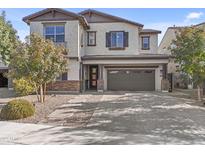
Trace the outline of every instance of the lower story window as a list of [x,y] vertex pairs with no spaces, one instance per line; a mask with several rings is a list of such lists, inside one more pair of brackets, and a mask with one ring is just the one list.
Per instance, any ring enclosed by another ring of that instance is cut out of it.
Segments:
[[63,73],[56,78],[57,81],[67,80],[67,75],[68,77],[67,72],[65,72]]

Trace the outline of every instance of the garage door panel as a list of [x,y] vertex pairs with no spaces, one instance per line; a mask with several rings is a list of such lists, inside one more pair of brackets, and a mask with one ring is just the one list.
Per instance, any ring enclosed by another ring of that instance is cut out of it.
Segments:
[[151,91],[155,90],[155,71],[153,70],[109,70],[108,73],[108,90],[123,90],[140,91]]

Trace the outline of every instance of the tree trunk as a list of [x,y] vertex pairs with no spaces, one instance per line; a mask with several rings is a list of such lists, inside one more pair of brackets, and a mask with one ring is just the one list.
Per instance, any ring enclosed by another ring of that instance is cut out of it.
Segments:
[[43,102],[45,102],[46,96],[46,88],[47,84],[45,83],[43,87]]
[[40,101],[39,94],[38,93],[38,89],[35,89],[36,94],[38,102]]
[[198,101],[199,101],[203,100],[201,98],[201,89],[199,85],[197,85],[197,89]]
[[39,91],[38,93],[39,89],[36,85],[35,83],[34,85],[36,94],[38,102],[40,101],[39,95]]
[[40,85],[40,102],[43,103],[44,102],[43,99],[43,85]]

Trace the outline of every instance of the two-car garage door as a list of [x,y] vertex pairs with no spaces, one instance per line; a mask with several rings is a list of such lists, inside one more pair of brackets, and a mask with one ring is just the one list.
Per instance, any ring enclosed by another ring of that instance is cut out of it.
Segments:
[[107,75],[107,86],[108,90],[134,91],[154,91],[155,89],[155,71],[153,70],[108,70]]

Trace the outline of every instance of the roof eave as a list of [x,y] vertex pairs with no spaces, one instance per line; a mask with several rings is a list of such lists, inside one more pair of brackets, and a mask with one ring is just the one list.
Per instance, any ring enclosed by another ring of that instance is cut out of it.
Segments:
[[157,32],[140,32],[140,34],[161,34],[161,31]]
[[144,25],[136,22],[125,19],[117,16],[112,15],[102,12],[90,9],[86,10],[85,10],[78,13],[79,14],[83,15],[87,13],[91,12],[105,16],[112,17],[110,18],[115,18],[117,20],[131,24],[141,27],[145,26]]
[[114,57],[110,56],[111,57],[107,56],[100,56],[102,57],[95,56],[97,57],[93,56],[85,56],[81,58],[84,60],[120,60],[118,59],[122,60],[120,59],[125,60],[129,60],[140,59],[144,60],[145,59],[149,60],[154,59],[168,59],[172,57],[169,55],[159,55],[157,56],[124,56],[126,57],[118,56]]

